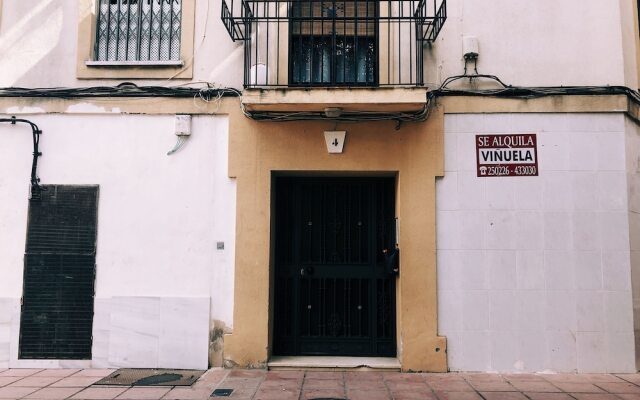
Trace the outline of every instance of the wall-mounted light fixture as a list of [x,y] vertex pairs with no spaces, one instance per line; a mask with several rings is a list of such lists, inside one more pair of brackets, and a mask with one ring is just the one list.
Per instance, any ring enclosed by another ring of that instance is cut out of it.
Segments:
[[330,118],[337,118],[341,116],[343,111],[341,108],[335,107],[329,107],[324,109],[324,113],[325,117]]

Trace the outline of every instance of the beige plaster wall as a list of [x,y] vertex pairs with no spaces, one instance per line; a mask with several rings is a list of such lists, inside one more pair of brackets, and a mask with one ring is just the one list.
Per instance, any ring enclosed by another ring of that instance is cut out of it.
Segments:
[[[163,98],[159,97],[147,98],[90,98],[70,99],[17,97],[15,98],[0,98],[0,113],[11,114],[78,113],[82,114],[121,113],[160,114],[228,114],[240,110],[240,99],[231,97],[223,98],[220,102],[212,101],[206,102],[200,99],[184,98]],[[553,96],[523,100],[523,99],[485,98],[467,96],[438,98],[437,103],[445,108],[446,113],[558,113],[625,112],[633,119],[640,120],[640,107],[625,95],[605,95],[603,96]],[[351,106],[364,105],[371,107],[371,104],[347,94],[347,97],[356,102]],[[344,92],[335,92],[335,96],[344,97]],[[279,100],[288,101],[286,97],[274,97]]]
[[[270,263],[271,194],[272,173],[280,171],[328,173],[336,171],[342,174],[355,173],[371,174],[396,173],[398,178],[397,211],[400,222],[401,273],[399,278],[397,319],[399,332],[398,351],[403,370],[422,371],[446,371],[446,339],[437,335],[436,275],[435,262],[435,177],[443,174],[443,108],[436,108],[427,122],[403,125],[396,131],[394,122],[377,122],[336,125],[332,122],[303,122],[279,124],[249,120],[237,112],[231,112],[230,121],[229,175],[237,178],[237,205],[236,258],[233,333],[225,337],[224,357],[228,366],[263,366],[269,357],[270,285],[272,267]],[[323,131],[343,128],[347,133],[344,154],[327,154]]]

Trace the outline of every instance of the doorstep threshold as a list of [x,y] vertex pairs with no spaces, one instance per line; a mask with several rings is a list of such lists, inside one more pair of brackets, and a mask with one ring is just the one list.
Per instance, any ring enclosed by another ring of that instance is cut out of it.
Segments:
[[267,365],[269,370],[298,370],[303,369],[307,370],[328,371],[349,371],[364,370],[387,371],[401,371],[401,365],[397,358],[391,357],[356,357],[334,356],[274,356],[269,359]]

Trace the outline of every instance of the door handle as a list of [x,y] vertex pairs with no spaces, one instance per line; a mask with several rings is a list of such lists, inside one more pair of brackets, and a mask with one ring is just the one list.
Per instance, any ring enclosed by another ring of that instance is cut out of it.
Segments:
[[306,267],[304,267],[300,268],[300,275],[302,276],[309,275],[313,275],[314,271],[314,268],[310,266]]

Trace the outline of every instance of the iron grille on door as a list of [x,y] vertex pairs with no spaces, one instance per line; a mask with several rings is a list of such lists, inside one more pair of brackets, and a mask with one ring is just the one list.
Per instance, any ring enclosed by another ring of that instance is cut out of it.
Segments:
[[95,61],[104,61],[121,62],[132,61],[178,61],[180,57],[181,23],[182,19],[182,0],[99,0],[97,22],[95,48]]
[[30,200],[26,252],[24,262],[24,277],[19,350],[19,359],[91,359],[94,293],[98,188],[93,186],[68,186],[44,185],[41,200]]
[[394,244],[395,182],[393,178],[279,178],[276,182],[275,249],[275,274],[274,355],[340,355],[363,356],[396,356],[395,330],[395,278],[385,272],[383,250]]

